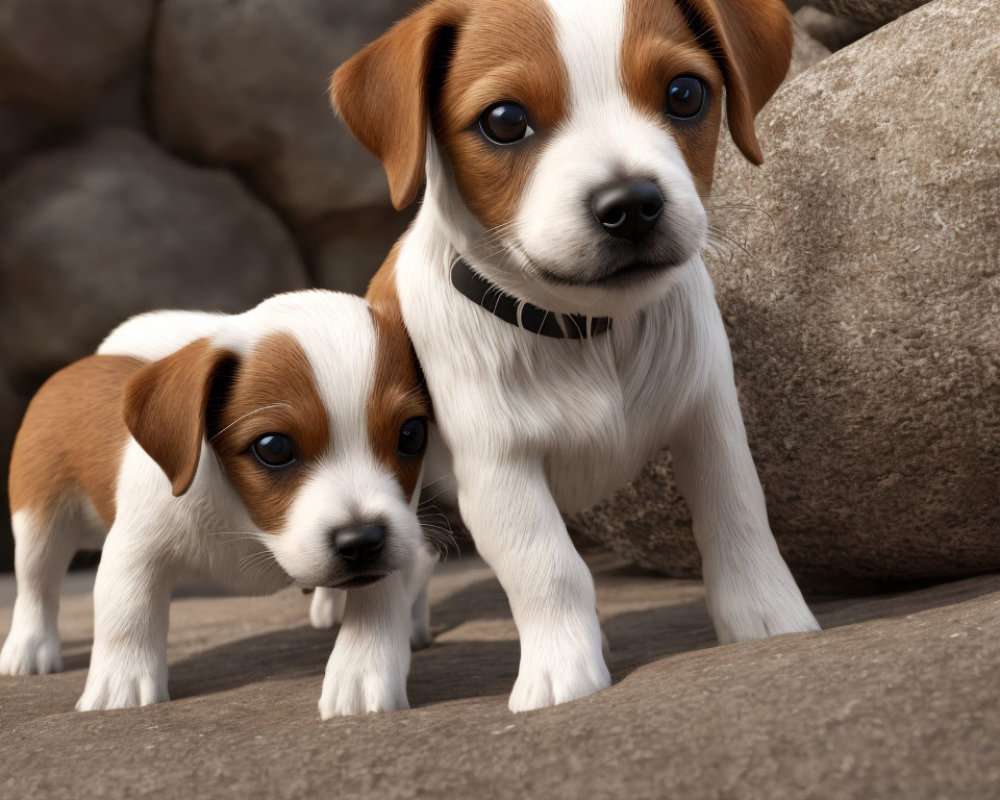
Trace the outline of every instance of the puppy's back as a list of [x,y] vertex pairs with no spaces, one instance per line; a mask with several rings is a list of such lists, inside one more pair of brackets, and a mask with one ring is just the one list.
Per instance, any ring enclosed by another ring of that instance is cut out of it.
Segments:
[[73,363],[51,376],[31,401],[15,440],[11,460],[9,489],[12,514],[24,509],[45,517],[53,515],[77,494],[87,495],[107,528],[115,518],[115,491],[123,452],[129,436],[122,413],[121,396],[126,380],[145,363],[142,359],[124,356],[94,355]]

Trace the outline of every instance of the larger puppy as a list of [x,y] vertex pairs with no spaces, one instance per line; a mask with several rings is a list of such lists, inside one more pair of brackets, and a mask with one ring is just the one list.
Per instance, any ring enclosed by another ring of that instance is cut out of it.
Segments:
[[516,712],[575,699],[608,685],[591,577],[568,537],[560,512],[589,506],[628,480],[660,449],[669,445],[701,549],[709,609],[722,643],[818,628],[774,542],[738,405],[726,334],[700,254],[708,229],[702,199],[710,190],[723,103],[732,137],[749,160],[762,161],[752,121],[787,72],[792,40],[789,15],[779,0],[436,0],[423,6],[341,67],[332,78],[333,101],[351,130],[384,164],[396,207],[414,202],[426,175],[426,193],[419,215],[373,283],[369,297],[397,299],[427,378],[440,429],[453,460],[460,510],[478,546],[506,590],[521,639],[521,665],[509,705]]

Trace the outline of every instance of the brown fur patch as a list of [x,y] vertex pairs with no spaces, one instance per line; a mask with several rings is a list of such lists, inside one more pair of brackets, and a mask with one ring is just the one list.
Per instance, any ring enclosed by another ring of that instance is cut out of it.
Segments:
[[[720,125],[723,77],[715,61],[699,44],[677,7],[662,0],[628,0],[621,58],[624,87],[633,105],[659,119],[674,136],[700,193],[707,194],[711,187]],[[693,75],[703,79],[709,90],[707,113],[700,120],[689,122],[672,122],[665,114],[668,87],[672,79],[682,75]]]
[[404,422],[415,417],[430,418],[430,404],[411,342],[405,328],[396,289],[394,268],[399,247],[398,243],[371,282],[367,294],[376,331],[376,362],[372,393],[368,400],[367,419],[370,442],[376,457],[392,470],[409,500],[417,486],[422,458],[400,458],[397,451],[399,432]]
[[94,355],[71,364],[50,377],[31,401],[15,441],[10,468],[10,506],[13,513],[25,508],[41,514],[50,513],[69,493],[80,492],[89,497],[105,525],[110,528],[116,516],[115,496],[121,461],[129,435],[121,411],[122,390],[127,380],[143,367],[144,361],[132,357]]
[[[316,385],[314,373],[306,355],[294,337],[285,333],[278,333],[261,340],[240,364],[214,425],[216,430],[209,430],[210,442],[220,458],[228,478],[241,497],[253,520],[262,530],[273,532],[282,527],[289,509],[307,474],[309,464],[331,447],[328,414]],[[259,463],[249,448],[255,439],[269,433],[279,433],[289,436],[295,444],[297,463],[285,469],[273,470]]]
[[433,0],[418,9],[395,25],[392,29],[342,65],[333,75],[330,88],[331,100],[352,132],[365,147],[382,161],[390,186],[392,201],[397,209],[404,208],[416,199],[423,181],[429,102],[428,89],[434,66],[434,59],[440,35],[460,24],[466,13],[468,0]]
[[489,229],[512,218],[538,155],[537,139],[502,148],[483,140],[476,128],[478,117],[493,103],[504,100],[517,101],[527,109],[532,127],[539,133],[549,130],[564,116],[568,83],[549,12],[541,0],[433,0],[409,15],[338,69],[331,80],[331,99],[355,136],[384,163],[395,207],[402,208],[415,200],[423,180],[426,136],[431,111],[434,130],[454,165],[456,184],[468,207]]
[[[449,156],[458,190],[469,208],[488,230],[509,221],[516,213],[539,155],[541,141],[565,117],[568,100],[568,79],[556,39],[554,24],[546,5],[538,0],[483,0],[475,4],[459,31],[434,123],[435,135]],[[478,118],[490,105],[507,99],[525,107],[530,123],[537,135],[514,145],[498,146],[484,139],[478,129]]]
[[217,374],[224,365],[236,360],[233,354],[213,346],[207,338],[194,341],[166,357],[146,365],[132,376],[125,386],[122,406],[125,423],[135,439],[162,469],[171,482],[174,495],[179,497],[188,490],[196,474],[206,428],[207,412]]
[[681,12],[689,29],[693,32],[701,46],[715,59],[723,76],[726,88],[727,121],[734,141],[746,157],[754,164],[762,163],[763,157],[754,129],[754,118],[780,85],[788,70],[793,42],[791,17],[783,0],[675,0],[676,6]]

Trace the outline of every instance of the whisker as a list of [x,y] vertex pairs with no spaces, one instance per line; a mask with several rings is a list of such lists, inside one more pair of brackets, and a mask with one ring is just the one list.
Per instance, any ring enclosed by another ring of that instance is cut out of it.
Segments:
[[242,415],[219,431],[212,436],[209,441],[213,441],[235,425],[247,418],[254,415],[270,409],[281,407],[292,408],[291,404],[287,402],[280,402],[267,405],[254,410]]

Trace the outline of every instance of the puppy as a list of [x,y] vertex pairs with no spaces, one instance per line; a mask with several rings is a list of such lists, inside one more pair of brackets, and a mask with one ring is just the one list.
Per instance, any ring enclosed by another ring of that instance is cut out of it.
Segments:
[[95,633],[90,670],[78,710],[119,708],[168,701],[166,650],[170,588],[181,571],[196,571],[248,595],[273,592],[291,583],[348,589],[342,626],[327,667],[320,706],[322,717],[405,708],[412,590],[406,585],[423,545],[415,505],[430,410],[412,350],[395,308],[371,307],[361,298],[322,290],[277,295],[240,316],[165,311],[136,318],[117,329],[97,352],[52,376],[32,401],[14,445],[9,481],[18,587],[11,630],[0,654],[0,674],[50,673],[61,668],[57,620],[60,581],[75,550],[104,547],[95,587]]
[[594,504],[632,478],[655,453],[669,445],[703,560],[708,605],[720,641],[727,642],[818,628],[775,544],[737,401],[727,337],[700,251],[706,243],[707,221],[702,199],[710,190],[723,106],[732,139],[751,162],[761,163],[753,118],[784,78],[792,45],[790,17],[779,0],[431,0],[339,68],[332,80],[332,101],[356,137],[383,162],[396,208],[412,203],[427,178],[420,212],[371,285],[370,299],[399,304],[425,374],[457,486],[458,505],[479,549],[506,590],[521,640],[521,667],[508,705],[517,712],[572,700],[608,685],[591,575],[573,547],[560,514]]

